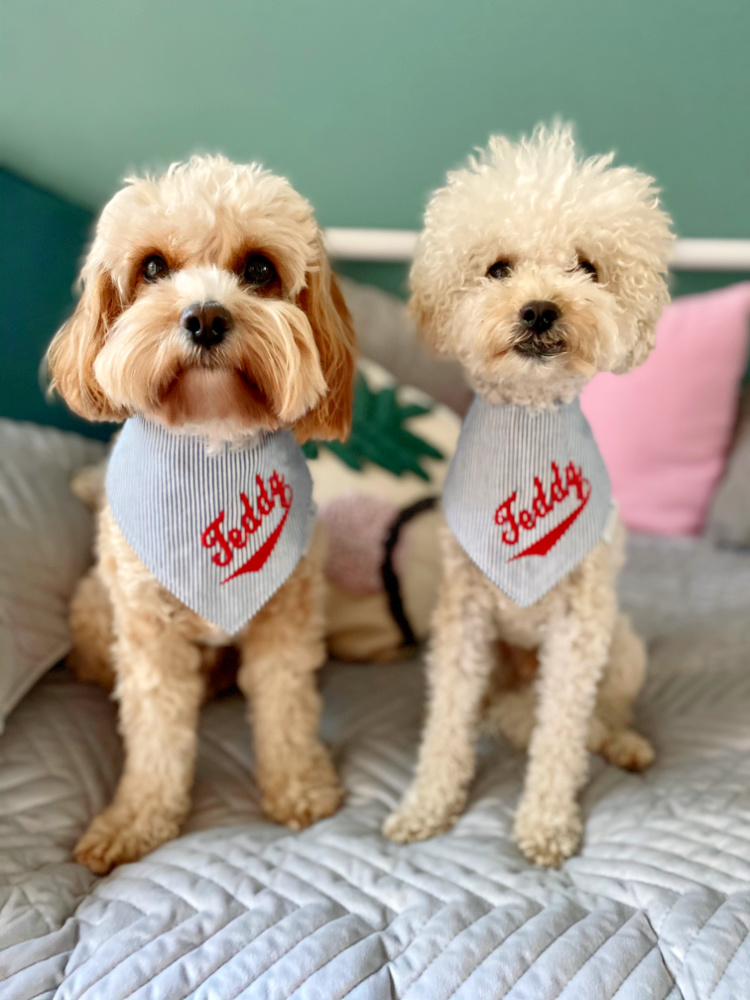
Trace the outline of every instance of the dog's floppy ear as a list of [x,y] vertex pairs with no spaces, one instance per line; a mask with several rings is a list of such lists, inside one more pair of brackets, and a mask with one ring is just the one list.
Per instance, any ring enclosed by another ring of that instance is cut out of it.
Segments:
[[309,439],[346,439],[351,425],[354,371],[356,356],[356,341],[351,319],[340,289],[330,267],[321,242],[319,254],[319,266],[307,273],[307,285],[299,294],[299,305],[305,311],[313,331],[327,390],[318,403],[301,419],[296,428],[296,436],[300,444]]
[[107,270],[94,270],[86,268],[83,275],[83,291],[73,316],[57,332],[47,351],[47,369],[50,380],[50,392],[56,391],[73,411],[88,420],[120,420],[124,415],[110,404],[94,375],[94,362],[104,343],[107,331],[123,307],[119,294]]
[[[652,271],[649,282],[642,282],[641,305],[638,317],[634,325],[633,336],[624,357],[614,371],[619,374],[627,372],[645,362],[655,345],[658,321],[664,309],[670,303],[670,294],[666,278],[667,263],[665,254],[660,271]],[[671,242],[667,245],[671,247]]]
[[435,355],[450,356],[448,341],[443,331],[443,325],[445,318],[445,310],[441,310],[440,301],[427,266],[426,257],[419,243],[410,273],[410,296],[407,306],[407,312],[414,323],[421,342],[429,352]]
[[426,297],[422,295],[412,286],[412,293],[407,305],[407,311],[414,324],[421,342],[431,353],[439,355],[443,352],[442,342],[437,332],[435,318],[436,311],[433,304],[427,301]]

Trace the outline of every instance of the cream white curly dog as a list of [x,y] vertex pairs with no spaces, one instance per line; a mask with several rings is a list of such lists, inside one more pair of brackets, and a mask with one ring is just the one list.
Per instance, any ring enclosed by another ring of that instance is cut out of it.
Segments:
[[[56,334],[48,353],[52,385],[76,412],[91,420],[122,420],[137,414],[160,426],[239,447],[262,431],[295,430],[298,440],[346,436],[351,416],[354,338],[346,308],[333,278],[310,204],[284,180],[257,166],[236,165],[221,157],[197,157],[157,178],[133,178],[104,208],[82,275],[83,293],[73,318]],[[318,538],[278,590],[236,634],[229,634],[188,608],[157,580],[126,541],[108,502],[98,512],[97,563],[75,594],[71,615],[77,673],[107,684],[113,676],[125,749],[124,769],[113,803],[94,820],[75,848],[75,858],[97,873],[142,856],[176,834],[189,809],[196,752],[199,707],[207,686],[206,673],[223,665],[216,647],[235,647],[239,655],[238,683],[252,704],[256,769],[265,811],[276,820],[298,829],[336,810],[342,792],[329,755],[317,736],[320,702],[314,673],[325,659],[322,557]]]
[[[669,218],[661,208],[652,179],[628,167],[611,167],[612,155],[580,160],[569,127],[538,128],[531,138],[516,144],[498,136],[464,168],[452,173],[430,201],[411,274],[411,310],[429,347],[461,361],[478,396],[490,404],[512,404],[543,410],[572,402],[597,371],[624,372],[643,362],[654,344],[656,322],[668,298],[665,275],[672,239]],[[428,661],[429,707],[414,782],[383,831],[396,841],[420,840],[449,829],[463,810],[475,768],[475,745],[481,724],[505,734],[517,747],[529,747],[529,765],[513,832],[524,855],[539,864],[558,865],[577,849],[583,831],[577,795],[587,775],[587,747],[621,766],[640,771],[650,763],[654,753],[645,739],[630,728],[631,707],[645,676],[645,649],[617,607],[616,578],[623,559],[624,530],[618,522],[552,590],[526,608],[514,603],[481,572],[446,526],[443,530],[443,578]],[[529,304],[546,308],[543,322],[530,324]]]

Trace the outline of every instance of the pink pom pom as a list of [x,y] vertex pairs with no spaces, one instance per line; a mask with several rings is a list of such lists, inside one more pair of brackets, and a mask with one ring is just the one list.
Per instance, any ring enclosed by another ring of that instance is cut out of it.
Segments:
[[[399,508],[389,501],[366,494],[352,492],[336,497],[321,507],[319,517],[327,529],[328,551],[325,569],[326,576],[335,584],[348,592],[361,596],[371,595],[383,590],[381,571],[384,555],[384,545],[391,527],[399,512]],[[398,544],[394,553],[394,568],[399,572],[400,553]]]

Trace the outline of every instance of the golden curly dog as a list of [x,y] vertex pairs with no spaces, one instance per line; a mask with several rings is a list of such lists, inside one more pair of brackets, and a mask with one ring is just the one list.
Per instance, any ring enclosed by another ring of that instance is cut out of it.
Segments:
[[[624,372],[645,360],[654,343],[656,323],[668,296],[664,277],[672,241],[669,218],[660,207],[652,179],[627,167],[611,167],[612,156],[579,159],[570,129],[557,126],[516,144],[498,136],[464,168],[452,173],[430,201],[411,273],[411,310],[428,345],[462,363],[478,395],[486,402],[547,410],[575,400],[585,383],[599,371]],[[514,603],[485,576],[446,527],[443,534],[443,577],[428,663],[429,707],[414,783],[383,829],[394,841],[420,840],[450,828],[463,810],[475,768],[475,743],[480,723],[505,734],[517,747],[530,747],[525,787],[515,819],[515,837],[526,857],[541,864],[558,865],[576,850],[583,830],[577,796],[587,774],[587,746],[620,766],[640,770],[651,762],[654,753],[645,739],[630,728],[631,707],[645,676],[645,649],[617,607],[616,578],[623,559],[624,530],[619,523],[552,590],[526,608]],[[538,677],[533,655],[518,658],[521,650],[538,651]],[[536,306],[544,307],[543,323],[536,322]]]
[[[52,386],[77,413],[89,419],[119,421],[135,415],[218,442],[241,442],[260,431],[293,428],[298,439],[346,437],[351,419],[354,337],[349,316],[329,267],[319,230],[308,202],[285,181],[256,165],[238,166],[221,157],[198,157],[172,167],[161,177],[131,178],[103,210],[82,275],[83,293],[73,318],[56,334],[47,353]],[[161,585],[130,548],[105,502],[98,514],[97,562],[75,595],[71,615],[77,673],[106,684],[113,670],[126,763],[113,803],[94,820],[75,848],[76,859],[98,874],[138,858],[176,835],[189,809],[196,751],[198,711],[206,689],[206,673],[223,663],[215,647],[236,646],[239,658],[238,683],[252,705],[255,761],[264,810],[276,821],[298,829],[336,811],[343,794],[331,761],[317,734],[320,706],[314,674],[325,658],[321,539],[317,536],[287,581],[237,634],[229,635],[188,608]],[[221,343],[199,343],[185,326],[183,313],[194,304],[209,304],[222,315]]]

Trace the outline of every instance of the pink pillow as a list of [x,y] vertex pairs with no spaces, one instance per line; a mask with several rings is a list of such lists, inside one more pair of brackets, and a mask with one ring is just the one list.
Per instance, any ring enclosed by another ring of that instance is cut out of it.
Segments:
[[626,525],[633,530],[661,534],[696,534],[702,530],[712,495],[722,475],[736,417],[740,384],[747,364],[750,309],[750,281],[716,291],[677,299],[666,309],[658,325],[656,347],[644,365],[623,376],[603,373],[595,377],[582,393],[581,402],[609,470],[614,495]]

